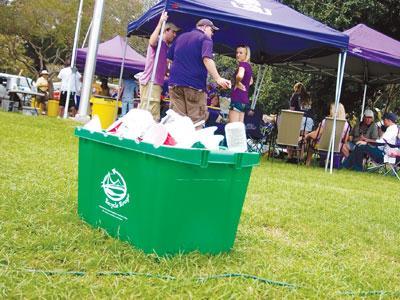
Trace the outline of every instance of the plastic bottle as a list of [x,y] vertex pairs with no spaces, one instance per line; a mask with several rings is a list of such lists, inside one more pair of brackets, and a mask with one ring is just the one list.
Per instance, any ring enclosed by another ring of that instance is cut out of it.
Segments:
[[244,123],[240,122],[231,122],[233,123],[228,123],[225,127],[225,131],[228,150],[234,152],[243,152],[247,151],[247,143],[246,136],[245,127]]

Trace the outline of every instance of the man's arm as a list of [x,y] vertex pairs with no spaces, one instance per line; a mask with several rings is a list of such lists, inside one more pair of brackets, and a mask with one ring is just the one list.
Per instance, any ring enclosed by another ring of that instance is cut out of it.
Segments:
[[231,82],[228,80],[221,77],[218,72],[216,68],[215,62],[210,58],[206,57],[204,57],[203,60],[203,62],[207,70],[215,81],[218,82],[216,83],[222,87],[222,88],[227,89],[231,87]]
[[163,12],[157,25],[155,29],[151,35],[149,39],[149,45],[153,47],[156,47],[157,45],[158,39],[161,29],[163,22],[167,20],[168,19],[168,15],[167,12]]

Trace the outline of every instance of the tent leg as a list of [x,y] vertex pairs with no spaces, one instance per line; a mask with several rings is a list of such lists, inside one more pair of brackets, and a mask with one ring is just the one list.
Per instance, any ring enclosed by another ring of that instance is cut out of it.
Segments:
[[337,83],[336,87],[335,104],[335,115],[332,117],[334,118],[332,132],[330,141],[329,150],[327,156],[327,160],[325,166],[325,171],[327,171],[328,161],[329,158],[330,160],[330,174],[332,174],[333,170],[334,147],[335,143],[335,139],[337,112],[340,100],[342,86],[344,73],[345,65],[347,54],[346,50],[345,52],[339,54],[338,64]]
[[[257,101],[256,99],[257,91],[259,84],[261,76],[261,71],[262,67],[260,64],[258,68],[257,78],[255,84],[254,91],[253,95],[252,100],[251,108],[255,107],[255,102]],[[254,102],[254,107],[253,105]]]
[[147,97],[146,110],[149,110],[150,100],[150,96],[151,98],[154,83],[155,75],[158,63],[161,46],[163,40],[163,36],[165,28],[166,21],[164,21],[161,28],[159,38],[157,47],[155,57],[153,68],[150,81],[150,85],[148,91]]
[[116,120],[118,115],[118,107],[119,99],[121,98],[122,94],[122,79],[124,68],[125,61],[127,48],[128,42],[128,37],[125,37],[125,44],[124,48],[123,57],[121,65],[119,80],[118,86],[119,86],[117,99],[116,100],[116,106],[115,111],[114,120]]
[[84,48],[86,43],[86,41],[90,32],[92,26],[93,20],[91,20],[91,21],[88,28],[83,41],[81,49],[82,48]]
[[363,118],[365,107],[366,97],[367,89],[367,85],[365,82],[363,96],[362,107],[361,111],[360,120],[360,122]]
[[79,115],[77,119],[88,119],[88,106],[91,93],[92,85],[92,81],[96,64],[96,57],[98,46],[99,37],[100,37],[102,21],[104,8],[104,0],[96,0],[94,9],[93,18],[93,23],[90,35],[87,56],[84,72],[83,84],[79,109]]
[[[75,64],[76,58],[76,54],[79,37],[81,23],[82,15],[83,4],[83,0],[80,0],[78,11],[77,21],[76,25],[72,55],[70,64],[71,70],[71,74],[69,78],[68,79],[67,96],[65,105],[63,119],[67,118],[68,114],[70,98],[71,91],[70,90],[70,84],[72,76],[76,81],[75,73],[76,73]],[[76,82],[75,83],[75,89],[76,87]]]
[[257,87],[257,90],[254,91],[255,97],[254,95],[253,100],[251,105],[251,109],[254,110],[257,102],[258,100],[259,95],[264,78],[266,73],[267,67],[268,66],[264,66],[264,70],[263,70],[261,78]]
[[336,83],[335,98],[335,115],[333,116],[334,120],[331,137],[330,140],[327,154],[325,164],[325,172],[327,172],[331,154],[333,152],[332,150],[334,142],[334,135],[336,123],[336,108],[337,98],[339,86],[339,81],[341,70],[342,53],[341,52],[338,56],[338,60],[337,77]]

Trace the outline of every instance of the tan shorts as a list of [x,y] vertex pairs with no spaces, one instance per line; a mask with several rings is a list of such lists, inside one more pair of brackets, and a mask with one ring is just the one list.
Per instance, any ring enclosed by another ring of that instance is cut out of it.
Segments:
[[195,123],[206,119],[206,113],[207,109],[206,102],[206,93],[202,91],[187,87],[175,86],[170,86],[169,91],[170,98],[171,104],[170,108],[181,115],[190,117],[194,124]]
[[[153,85],[151,93],[150,101],[148,109],[151,113],[155,121],[159,121],[160,119],[160,101],[162,89],[162,87],[158,85],[154,84]],[[146,109],[147,105],[147,97],[149,90],[150,86],[150,82],[145,85],[140,85],[140,101],[139,108],[142,109]]]

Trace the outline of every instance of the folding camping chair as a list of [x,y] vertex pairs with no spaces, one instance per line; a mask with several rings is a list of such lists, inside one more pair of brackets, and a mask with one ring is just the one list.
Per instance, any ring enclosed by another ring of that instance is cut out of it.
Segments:
[[368,167],[366,169],[367,172],[377,172],[382,174],[385,176],[391,174],[397,177],[398,180],[400,180],[399,170],[400,166],[400,158],[390,157],[386,155],[385,154],[383,163],[379,164],[376,164],[372,162],[370,162]]
[[300,161],[299,154],[303,146],[303,140],[304,136],[299,141],[300,133],[300,129],[304,112],[301,112],[289,110],[282,110],[277,120],[277,137],[275,142],[273,145],[273,154],[275,151],[275,146],[282,146],[293,147],[293,151],[297,151],[297,164]]
[[[397,177],[398,180],[400,180],[400,176],[399,172],[400,166],[400,156],[395,157],[391,157],[386,153],[384,157],[383,163],[375,165],[372,161],[370,162],[371,166],[367,167],[365,171],[372,172],[376,171],[385,175],[391,174]],[[393,145],[388,143],[384,144],[380,144],[385,146],[386,150],[395,149],[400,149],[400,125],[398,125],[398,133],[397,135],[396,144]]]
[[[331,136],[333,128],[334,119],[330,117],[326,117],[323,125],[323,129],[321,135],[320,132],[322,125],[318,128],[317,135],[317,139],[313,142],[315,142],[313,149],[316,154],[319,155],[320,163],[321,167],[325,165],[325,161],[329,147]],[[341,162],[342,157],[341,153],[342,147],[345,141],[342,141],[343,130],[344,130],[347,121],[344,119],[336,119],[335,142],[333,149],[334,165],[335,168],[338,168]],[[349,130],[351,126],[349,126],[344,136],[346,137]],[[307,151],[307,156],[309,152],[312,145],[310,144]]]
[[269,125],[264,123],[262,111],[258,105],[255,108],[253,115],[248,113],[247,111],[244,118],[244,122],[246,130],[248,149],[249,152],[257,152],[261,155],[265,153],[264,146],[266,143],[268,138],[272,131]]

